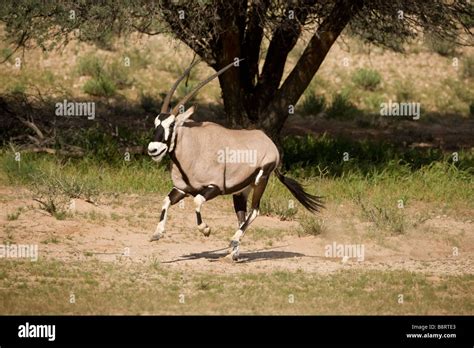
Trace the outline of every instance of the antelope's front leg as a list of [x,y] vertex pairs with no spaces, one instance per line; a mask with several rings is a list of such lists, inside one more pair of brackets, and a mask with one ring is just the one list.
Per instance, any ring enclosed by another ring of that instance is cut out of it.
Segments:
[[201,208],[203,203],[212,199],[221,194],[220,189],[214,185],[210,185],[204,189],[198,194],[195,196],[194,201],[196,208],[195,207],[196,214],[196,218],[198,229],[204,236],[208,237],[211,231],[210,227],[202,221],[201,212]]
[[185,192],[180,190],[176,188],[173,188],[168,195],[164,199],[159,223],[155,231],[150,240],[150,241],[154,241],[158,240],[163,237],[165,231],[165,227],[167,216],[167,212],[170,206],[177,203],[187,195]]

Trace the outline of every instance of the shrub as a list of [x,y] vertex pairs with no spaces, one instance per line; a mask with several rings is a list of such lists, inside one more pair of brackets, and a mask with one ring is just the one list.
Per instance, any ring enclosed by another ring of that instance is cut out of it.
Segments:
[[128,57],[130,60],[130,67],[133,69],[142,69],[147,68],[150,63],[150,59],[149,50],[140,50],[136,48],[133,49],[133,50],[125,52],[124,57]]
[[32,181],[32,188],[34,200],[40,203],[40,208],[58,219],[64,219],[70,202],[70,198],[64,194],[61,183],[58,179],[44,174],[36,175]]
[[149,94],[141,92],[140,97],[140,105],[146,112],[153,113],[159,113],[160,111],[160,104],[157,99],[156,99],[152,96]]
[[355,201],[361,209],[362,215],[366,220],[373,223],[376,228],[388,231],[392,234],[396,235],[405,233],[409,227],[414,226],[407,219],[403,212],[403,210],[396,207],[378,204],[369,204],[363,201],[360,196],[355,197]]
[[379,113],[380,109],[380,106],[384,101],[385,100],[383,95],[376,93],[369,93],[371,94],[367,94],[363,100],[364,100],[364,104],[367,110],[371,112]]
[[456,54],[456,44],[443,38],[438,37],[434,35],[426,35],[425,40],[425,42],[430,51],[434,52],[442,56],[446,57],[450,57]]
[[22,211],[22,208],[20,208],[15,211],[15,212],[7,214],[7,220],[9,221],[13,221],[18,219]]
[[10,48],[6,47],[7,48],[2,48],[0,51],[0,56],[2,61],[6,60],[7,61],[12,64],[14,63],[13,55],[13,51]]
[[305,115],[316,115],[320,113],[325,109],[326,105],[326,101],[324,96],[322,95],[316,95],[311,89],[308,94],[305,93],[305,97],[302,104],[302,114]]
[[472,56],[466,56],[463,62],[463,66],[462,73],[463,77],[468,78],[473,78],[474,76],[474,57]]
[[323,220],[314,217],[312,216],[306,215],[301,219],[299,221],[300,225],[300,229],[298,230],[298,234],[301,235],[310,235],[315,236],[320,235],[326,231],[326,227]]
[[103,64],[99,58],[95,56],[88,55],[80,58],[79,59],[77,68],[78,72],[81,76],[89,76],[97,78],[104,74],[104,68]]
[[129,78],[129,70],[130,68],[125,66],[123,62],[119,61],[115,61],[106,67],[106,75],[115,85],[119,89],[130,86],[131,82]]
[[414,96],[414,87],[413,83],[409,80],[397,80],[394,85],[395,93],[397,102],[406,102],[411,100]]
[[336,94],[333,100],[331,105],[326,112],[327,118],[332,119],[350,120],[353,119],[361,114],[361,112],[345,95],[341,94]]
[[294,216],[295,216],[297,212],[297,207],[293,208],[288,206],[288,201],[284,199],[280,198],[281,199],[271,199],[273,200],[267,199],[261,201],[260,211],[262,215],[277,216],[283,221],[292,220]]
[[378,87],[381,82],[381,76],[376,70],[368,69],[361,68],[361,69],[356,70],[352,77],[352,81],[358,86],[366,90],[374,90]]
[[95,96],[103,96],[108,97],[114,95],[116,91],[116,85],[108,77],[102,76],[97,78],[93,78],[89,80],[84,84],[83,89],[85,93]]
[[15,83],[12,88],[11,91],[12,94],[18,94],[20,95],[25,93],[26,91],[26,86],[24,82],[20,81],[19,81]]
[[92,78],[86,82],[83,88],[85,93],[96,96],[110,96],[114,95],[117,89],[121,89],[130,85],[129,76],[129,68],[124,65],[121,61],[113,61],[110,65],[105,65],[97,56],[87,56],[80,58],[77,69],[79,74],[83,76],[89,76]]

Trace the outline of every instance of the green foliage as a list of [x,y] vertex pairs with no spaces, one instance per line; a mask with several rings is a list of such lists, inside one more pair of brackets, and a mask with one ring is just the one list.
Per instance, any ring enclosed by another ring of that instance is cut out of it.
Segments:
[[332,119],[351,120],[361,115],[361,111],[353,104],[345,94],[336,94],[334,97],[332,102],[329,108],[327,109],[326,114],[327,118]]
[[393,234],[401,234],[405,233],[410,224],[407,219],[407,218],[402,209],[395,206],[395,202],[380,204],[368,204],[359,195],[356,199],[356,203],[361,209],[363,217],[374,224],[376,228],[388,231]]
[[463,59],[462,76],[466,78],[473,78],[474,76],[474,56],[467,56]]
[[135,48],[129,51],[126,51],[123,57],[124,57],[125,60],[125,57],[129,58],[130,62],[130,68],[133,69],[143,69],[147,68],[150,64],[151,60],[150,58],[150,54],[149,50],[140,50],[137,48]]
[[96,56],[92,55],[86,55],[78,59],[77,72],[82,76],[89,76],[97,78],[101,76],[104,72],[104,65],[103,61]]
[[313,90],[312,89],[308,89],[306,93],[305,91],[305,96],[302,104],[302,108],[301,111],[303,115],[317,115],[323,111],[326,107],[326,101],[324,96],[315,94]]
[[131,69],[123,64],[125,63],[118,60],[115,60],[110,64],[106,66],[105,74],[113,83],[118,89],[122,89],[131,85],[131,82],[129,78],[129,69]]
[[[364,99],[365,108],[370,112],[378,114],[380,111],[381,104],[385,101],[385,99],[383,95],[376,93],[370,93],[365,96]],[[358,120],[357,120],[359,125],[363,125],[364,121],[369,122],[366,120],[360,119]]]
[[85,93],[95,96],[102,97],[106,97],[113,96],[116,92],[116,85],[109,78],[105,77],[101,77],[97,78],[93,78],[89,80],[84,84],[83,89]]
[[7,220],[9,221],[13,221],[18,219],[22,211],[22,209],[20,208],[15,211],[15,212],[7,214]]
[[412,81],[408,79],[402,79],[404,80],[399,80],[395,81],[394,86],[396,98],[397,103],[398,102],[406,102],[411,101],[414,97],[415,93],[414,90],[415,88]]
[[445,57],[453,57],[456,53],[456,44],[453,42],[437,36],[428,33],[425,37],[425,42],[428,48],[433,52]]
[[171,186],[170,174],[166,171],[167,163],[158,165],[146,156],[132,156],[130,162],[124,160],[123,154],[111,154],[113,160],[107,161],[101,160],[103,153],[99,151],[97,157],[93,154],[79,159],[68,159],[39,154],[23,154],[20,165],[14,160],[14,156],[10,151],[0,155],[0,179],[2,175],[6,181],[14,185],[23,185],[30,187],[35,179],[43,177],[46,181],[59,179],[61,189],[65,196],[71,198],[79,196],[84,199],[95,201],[101,193],[138,192],[167,192]]
[[71,198],[64,194],[60,179],[44,173],[40,173],[39,175],[34,175],[31,179],[31,186],[35,200],[40,203],[40,208],[54,216],[59,220],[63,220],[66,215],[69,203]]
[[297,212],[297,208],[290,208],[288,205],[288,200],[284,199],[280,196],[272,195],[272,198],[268,198],[269,194],[268,193],[266,198],[261,201],[260,210],[261,214],[266,215],[271,215],[278,216],[282,221],[288,220],[292,220]]
[[109,64],[105,64],[101,59],[95,56],[88,55],[79,59],[77,70],[80,75],[92,77],[84,84],[83,89],[85,93],[95,96],[104,97],[113,96],[116,92],[117,89],[122,89],[130,85],[129,74],[129,68],[124,65],[124,63],[117,60],[113,61]]
[[24,94],[26,91],[26,85],[21,81],[17,81],[19,82],[15,83],[11,90],[11,93],[14,94]]
[[5,47],[0,50],[0,61],[5,61],[5,60],[12,64],[14,62],[13,59],[13,52],[9,47]]
[[[326,135],[319,137],[309,135],[304,137],[292,136],[284,138],[283,142],[285,170],[292,170],[295,174],[303,176],[327,176],[331,177],[347,175],[348,172],[355,172],[364,175],[370,175],[383,171],[390,173],[403,173],[417,170],[434,162],[446,162],[451,161],[450,155],[443,153],[440,149],[426,148],[402,148],[386,142],[356,141],[345,138],[333,138]],[[461,170],[472,170],[474,166],[474,155],[467,153],[460,153],[463,159],[452,164]],[[348,154],[348,161],[344,161],[344,153]]]
[[159,113],[160,109],[160,104],[158,100],[151,95],[147,93],[142,92],[140,95],[140,105],[146,112],[151,113]]
[[352,77],[352,81],[358,86],[365,90],[372,91],[376,89],[380,84],[382,80],[381,76],[378,71],[371,69],[360,68],[355,71]]
[[326,230],[326,226],[324,225],[324,221],[317,217],[312,216],[308,215],[304,215],[299,221],[300,225],[300,229],[298,231],[299,235],[310,235],[315,236],[323,234]]
[[[190,79],[184,83],[180,84],[177,89],[174,98],[179,99],[180,99],[186,95],[195,88],[198,83],[200,83],[196,80],[192,80]],[[194,95],[188,102],[189,104],[193,103],[197,96],[198,95]]]

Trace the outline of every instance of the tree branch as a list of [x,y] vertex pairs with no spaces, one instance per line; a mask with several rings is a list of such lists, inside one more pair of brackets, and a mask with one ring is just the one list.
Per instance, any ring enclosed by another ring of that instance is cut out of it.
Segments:
[[306,48],[293,69],[275,95],[269,108],[272,112],[261,122],[265,129],[270,129],[274,128],[278,133],[288,116],[288,105],[295,105],[311,81],[327,54],[332,45],[350,20],[363,6],[363,0],[350,1],[348,0],[337,1],[328,17],[322,23],[310,40]]
[[265,62],[262,71],[255,89],[254,98],[259,110],[263,109],[273,97],[280,84],[283,74],[286,61],[289,53],[295,46],[301,33],[301,27],[300,23],[304,21],[305,13],[296,8],[295,19],[285,19],[274,32],[265,58]]
[[242,54],[245,59],[242,63],[242,66],[246,66],[248,73],[245,77],[243,86],[247,91],[251,92],[255,86],[259,71],[258,70],[258,66],[260,58],[260,49],[263,38],[264,31],[262,18],[264,16],[269,4],[269,0],[253,2],[250,7],[248,13],[248,21],[242,46]]

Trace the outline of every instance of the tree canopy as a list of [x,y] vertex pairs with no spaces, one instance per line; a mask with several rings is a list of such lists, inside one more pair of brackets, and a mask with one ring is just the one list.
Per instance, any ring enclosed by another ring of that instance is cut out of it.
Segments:
[[[101,45],[105,44],[108,38],[137,32],[152,35],[169,33],[186,44],[211,67],[217,70],[231,62],[237,57],[244,58],[238,69],[232,69],[219,77],[226,114],[230,124],[236,127],[244,127],[253,124],[263,129],[273,136],[279,133],[287,118],[289,107],[296,104],[316,73],[331,47],[343,31],[376,45],[403,52],[405,43],[422,33],[429,33],[437,38],[450,41],[460,45],[472,45],[472,19],[474,15],[474,7],[469,0],[318,0],[164,0],[156,1],[134,0],[74,1],[17,0],[4,2],[0,11],[0,19],[5,25],[5,34],[8,41],[17,49],[39,46],[46,50],[57,48],[74,39],[91,42]],[[284,71],[288,56],[306,31],[305,48],[286,77]]]

